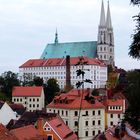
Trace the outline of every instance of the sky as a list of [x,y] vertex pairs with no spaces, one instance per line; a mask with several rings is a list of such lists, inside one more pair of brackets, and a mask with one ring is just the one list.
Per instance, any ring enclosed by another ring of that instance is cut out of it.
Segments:
[[[96,41],[97,39],[98,27],[100,18],[101,4],[101,0],[0,0],[0,74],[6,71],[10,70],[14,72],[19,72],[19,66],[28,60],[36,58],[37,60],[41,55],[46,45],[54,42],[55,32],[57,27],[59,43],[60,42]],[[138,61],[133,59],[128,56],[128,48],[132,41],[131,37],[134,32],[135,26],[135,21],[131,18],[138,13],[140,9],[136,6],[130,5],[130,0],[109,0],[110,6],[115,43],[115,63],[119,68],[123,68],[127,70],[135,69],[140,67],[140,60]],[[107,0],[104,0],[105,11],[107,11]]]

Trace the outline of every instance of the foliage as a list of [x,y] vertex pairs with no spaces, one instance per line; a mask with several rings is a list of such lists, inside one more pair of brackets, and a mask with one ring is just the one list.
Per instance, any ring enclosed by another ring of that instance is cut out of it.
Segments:
[[91,94],[94,96],[99,96],[99,91],[96,89],[94,89]]
[[33,84],[36,86],[42,86],[43,84],[43,78],[37,77],[36,76],[33,80]]
[[4,93],[6,97],[11,98],[12,96],[12,89],[14,86],[18,86],[20,84],[18,79],[18,75],[10,71],[6,72],[4,72],[3,76],[0,76],[0,84],[1,92],[3,92]]
[[93,82],[89,79],[85,79],[84,81],[84,77],[85,71],[89,71],[89,69],[84,69],[84,65],[88,65],[88,62],[83,59],[85,58],[81,57],[80,56],[78,63],[77,62],[76,67],[77,65],[81,65],[82,67],[82,69],[78,69],[76,72],[77,77],[78,76],[82,76],[82,81],[78,81],[76,84],[76,87],[79,88],[83,85],[85,84],[83,83],[91,83]]
[[47,82],[47,84],[45,88],[45,96],[47,103],[50,103],[53,99],[55,97],[56,93],[60,91],[60,89],[56,79],[52,78],[50,78]]
[[[137,13],[139,14],[133,17],[136,22],[136,27],[135,32],[132,36],[132,42],[130,46],[129,47],[129,56],[133,57],[135,59],[140,59],[140,13]],[[131,0],[131,3],[135,4],[133,5],[138,5],[139,7],[140,3],[140,0]]]
[[139,107],[140,99],[140,72],[136,70],[134,71],[129,71],[127,75],[127,85],[125,91],[125,95],[128,100],[129,104],[128,108],[125,113],[125,121],[128,121],[132,126],[135,130],[140,131],[140,105]]

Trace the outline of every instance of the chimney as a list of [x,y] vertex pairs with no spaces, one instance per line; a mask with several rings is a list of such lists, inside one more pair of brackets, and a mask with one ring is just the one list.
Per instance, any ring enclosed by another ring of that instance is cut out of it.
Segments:
[[66,83],[65,90],[68,91],[72,88],[71,85],[70,71],[70,56],[68,54],[66,57]]

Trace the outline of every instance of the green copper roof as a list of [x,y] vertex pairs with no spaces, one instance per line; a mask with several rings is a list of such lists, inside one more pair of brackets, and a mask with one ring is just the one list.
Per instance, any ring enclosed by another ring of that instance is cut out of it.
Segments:
[[65,55],[70,55],[71,57],[86,56],[91,58],[95,58],[97,54],[97,42],[95,41],[89,41],[87,42],[79,42],[63,43],[59,43],[49,44],[45,47],[44,51],[41,56],[42,59],[53,58],[62,58],[67,56]]

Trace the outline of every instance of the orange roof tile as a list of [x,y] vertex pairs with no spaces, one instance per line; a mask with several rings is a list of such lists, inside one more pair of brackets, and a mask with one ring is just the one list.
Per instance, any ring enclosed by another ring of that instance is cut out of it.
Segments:
[[6,129],[1,123],[0,126],[0,140],[18,140],[15,135],[14,135],[7,130],[9,129]]
[[[39,67],[54,66],[65,66],[66,64],[66,59],[62,58],[51,58],[47,59],[31,59],[26,62],[19,67],[19,68],[32,67]],[[84,61],[88,61],[86,62],[91,65],[95,65],[106,66],[103,62],[97,59],[93,58],[84,57]],[[79,63],[79,57],[71,57],[70,60],[70,64],[73,65],[77,64],[78,61]]]
[[12,91],[12,96],[15,97],[24,97],[22,96],[26,97],[30,97],[28,96],[33,97],[37,97],[41,96],[41,91],[42,93],[43,87],[41,86],[33,86],[29,87],[17,86],[18,87],[14,87]]
[[22,127],[15,129],[11,130],[10,132],[15,135],[18,139],[19,140],[25,140],[25,139],[29,140],[35,138],[33,139],[38,138],[40,137],[40,139],[38,140],[41,140],[41,138],[37,129],[35,129],[33,125],[29,125],[27,126]]
[[[58,98],[58,95],[57,97],[59,101],[58,102],[56,101],[55,103],[55,98],[48,106],[48,107],[61,108],[77,109],[81,108],[80,107],[80,105],[82,94],[82,90],[78,90],[74,89],[72,90],[66,94],[61,94],[59,97],[61,98]],[[88,102],[85,98],[88,94],[87,90],[84,90],[82,104],[82,109],[86,109],[97,108],[103,108],[105,107],[102,103],[97,100],[95,100],[95,103],[93,103],[89,101]],[[66,98],[64,101],[60,102],[60,100],[63,100],[63,97],[67,97]],[[70,102],[65,102],[68,101],[71,100]]]
[[73,131],[67,126],[65,124],[61,118],[59,117],[60,118],[57,117],[49,120],[48,121],[49,125],[50,125],[56,134],[60,136],[58,137],[61,137],[61,139],[66,140],[77,140],[78,139],[75,133],[73,133]]

